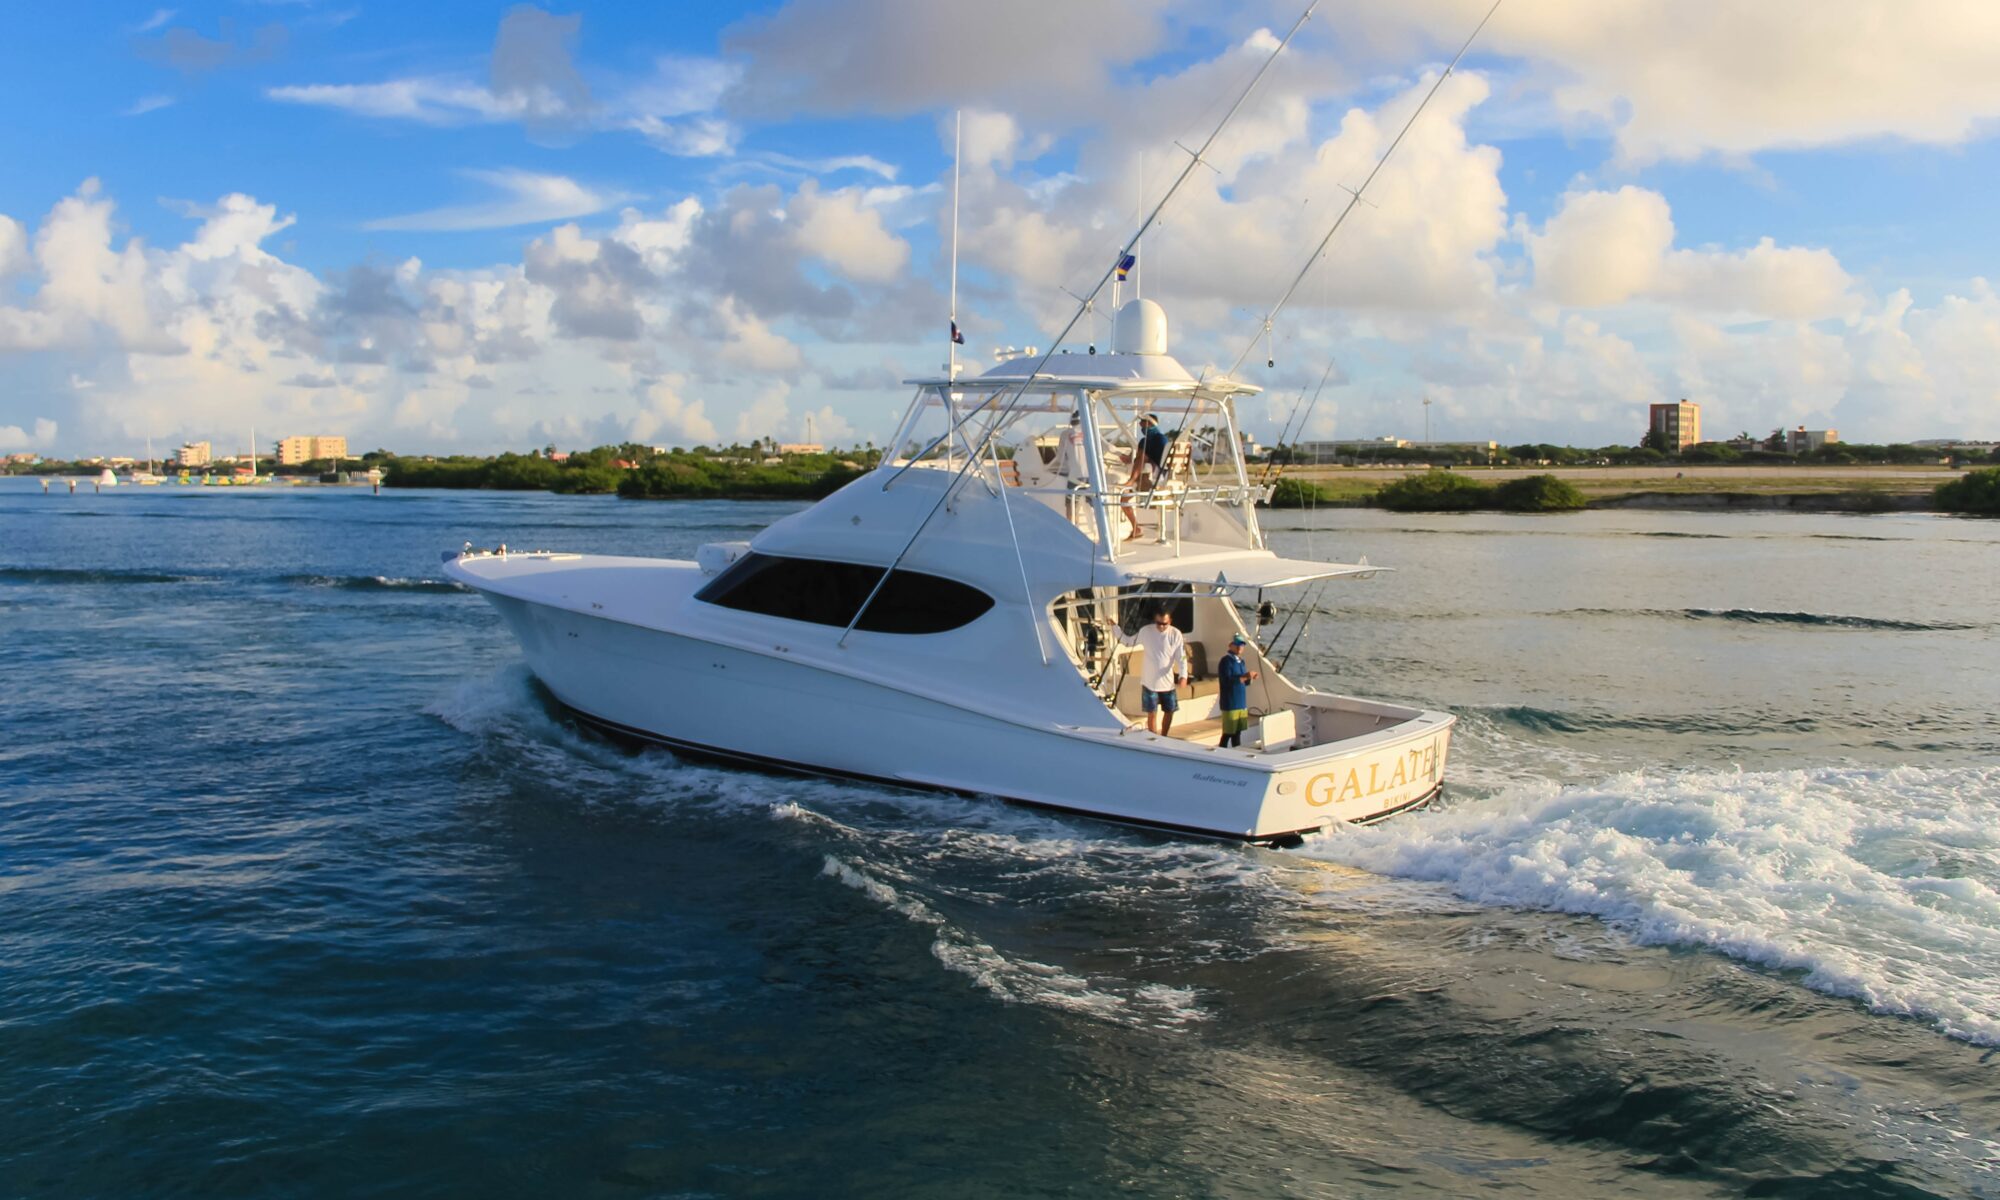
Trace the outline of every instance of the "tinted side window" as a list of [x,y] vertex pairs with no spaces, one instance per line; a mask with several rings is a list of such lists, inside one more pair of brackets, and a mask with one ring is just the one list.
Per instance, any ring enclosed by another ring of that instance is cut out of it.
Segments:
[[992,607],[993,599],[979,590],[954,580],[899,569],[893,573],[857,627],[872,632],[919,634],[944,632],[968,624]]
[[[842,628],[850,622],[882,575],[880,567],[826,561],[751,554],[738,560],[695,594],[697,599],[734,609]],[[969,623],[992,607],[992,599],[974,587],[936,576],[898,569],[876,597],[858,628],[866,631],[911,634],[943,632]]]

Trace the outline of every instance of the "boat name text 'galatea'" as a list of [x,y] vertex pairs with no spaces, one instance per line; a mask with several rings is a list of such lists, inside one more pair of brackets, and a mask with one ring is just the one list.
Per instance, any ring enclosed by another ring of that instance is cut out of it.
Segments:
[[1340,801],[1372,796],[1416,780],[1436,780],[1439,772],[1439,747],[1434,741],[1427,746],[1410,750],[1397,758],[1394,770],[1386,780],[1379,777],[1380,762],[1370,763],[1365,785],[1358,767],[1350,768],[1343,779],[1338,772],[1321,773],[1312,777],[1306,788],[1306,801],[1313,806],[1324,806]]

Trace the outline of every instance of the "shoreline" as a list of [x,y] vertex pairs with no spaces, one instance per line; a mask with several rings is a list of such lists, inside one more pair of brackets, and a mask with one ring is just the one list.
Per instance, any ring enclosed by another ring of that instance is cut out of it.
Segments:
[[[1981,467],[1950,468],[1895,465],[1791,466],[1702,464],[1680,466],[1594,467],[1453,467],[1450,473],[1466,480],[1492,485],[1535,475],[1551,476],[1575,487],[1584,497],[1586,509],[1634,509],[1664,511],[1781,511],[1831,513],[1948,512],[1936,505],[1935,488]],[[1306,467],[1284,470],[1282,478],[1312,485],[1322,493],[1320,507],[1370,507],[1373,494],[1398,480],[1426,473],[1427,467]]]
[[[1558,468],[1541,471],[1516,468],[1453,468],[1453,473],[1472,480],[1499,482],[1528,475],[1549,474],[1575,484],[1586,496],[1585,510],[1718,511],[1876,514],[1949,511],[1938,507],[1932,494],[1937,485],[1960,477],[1964,471],[1854,468],[1805,472],[1781,468],[1723,468],[1675,473],[1670,469]],[[1422,468],[1322,468],[1285,472],[1281,478],[1314,485],[1323,493],[1316,502],[1268,505],[1273,510],[1378,507],[1370,501],[1383,486],[1410,475],[1424,473]],[[749,488],[700,494],[621,495],[620,499],[667,501],[714,500],[756,502],[811,500],[815,497],[785,491]],[[555,495],[605,494],[535,488],[399,487],[384,480],[379,491],[539,492]],[[351,491],[371,485],[280,479],[262,484],[262,489]],[[164,491],[187,491],[189,484],[160,489]],[[1631,488],[1644,482],[1668,486]],[[1778,484],[1782,487],[1756,488],[1756,483]],[[27,481],[38,477],[8,475]]]

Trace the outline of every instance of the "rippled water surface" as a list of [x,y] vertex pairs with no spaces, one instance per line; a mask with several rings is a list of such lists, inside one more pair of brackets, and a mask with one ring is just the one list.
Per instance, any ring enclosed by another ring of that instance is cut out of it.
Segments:
[[71,496],[0,480],[0,1195],[886,1196],[1045,1195],[2000,1196],[2000,525],[1925,517],[1604,512],[1551,518],[1275,513],[1279,550],[1392,564],[1397,572],[1326,591],[1290,671],[1327,687],[1449,708],[1463,718],[1441,809],[1277,852],[1178,841],[983,802],[754,774],[629,753],[575,732],[548,711],[494,614],[438,576],[438,553],[467,541],[687,557],[703,541],[745,538],[793,506],[346,490],[123,489]]

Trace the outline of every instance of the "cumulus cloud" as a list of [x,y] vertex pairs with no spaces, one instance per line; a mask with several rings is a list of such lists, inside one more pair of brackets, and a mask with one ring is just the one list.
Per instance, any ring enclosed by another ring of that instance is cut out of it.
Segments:
[[686,382],[676,377],[651,382],[642,388],[640,411],[628,421],[625,430],[628,440],[644,443],[709,444],[718,440],[718,430],[705,413],[703,402],[685,400],[679,392]]
[[15,452],[50,448],[54,444],[58,431],[57,422],[44,418],[39,418],[33,421],[32,432],[17,425],[0,425],[0,451]]
[[501,228],[563,220],[600,213],[630,198],[622,193],[597,191],[565,176],[536,173],[517,169],[467,170],[459,172],[504,194],[500,198],[477,204],[451,206],[369,221],[363,228],[387,231],[458,231]]
[[745,309],[732,297],[727,299],[714,311],[720,325],[721,345],[718,353],[722,361],[762,372],[788,372],[797,370],[804,360],[796,345],[774,330],[764,321]]
[[27,268],[31,263],[25,230],[19,222],[0,213],[0,279],[4,279]]
[[1615,192],[1590,192],[1569,195],[1541,233],[1527,238],[1537,286],[1543,294],[1560,304],[1588,307],[1619,304],[1657,288],[1675,235],[1667,200],[1656,192],[1628,185]]
[[885,230],[879,211],[865,205],[862,191],[850,188],[822,194],[815,181],[806,181],[794,196],[790,206],[792,234],[800,248],[851,279],[873,282],[886,281],[903,271],[909,262],[909,243]]
[[1538,294],[1561,305],[1602,308],[1638,300],[1660,301],[1706,312],[1791,320],[1812,320],[1855,312],[1852,279],[1834,256],[1824,249],[1777,246],[1770,237],[1736,253],[1711,247],[1674,249],[1674,224],[1665,196],[1647,189],[1627,185],[1614,192],[1591,191],[1569,194],[1541,232],[1526,235]]
[[639,337],[645,324],[639,307],[640,295],[652,277],[639,253],[616,240],[586,237],[577,225],[565,224],[531,243],[525,255],[526,278],[554,293],[551,314],[557,327],[567,335],[629,341]]
[[[1627,3],[1530,4],[1504,7],[1482,36],[1482,47],[1524,61],[1523,90],[1539,92],[1555,112],[1583,129],[1611,131],[1626,162],[1754,154],[1762,150],[1830,145],[1886,136],[1937,144],[1963,143],[2000,115],[2000,77],[1990,67],[2000,49],[2000,10],[1982,0],[1937,0],[1924,6],[1920,20],[1896,0],[1851,0],[1835,16],[1810,0],[1772,0],[1756,4],[1639,0]],[[1464,34],[1469,22],[1467,7],[1453,0],[1367,0],[1344,11],[1337,31],[1346,53],[1411,53],[1425,47],[1438,51]]]

